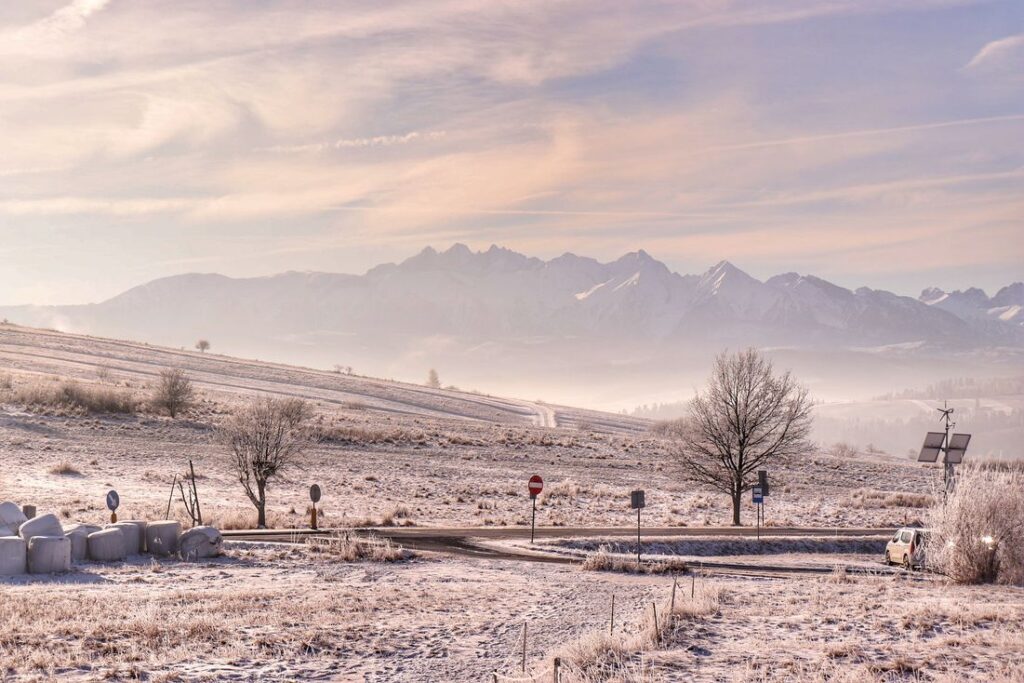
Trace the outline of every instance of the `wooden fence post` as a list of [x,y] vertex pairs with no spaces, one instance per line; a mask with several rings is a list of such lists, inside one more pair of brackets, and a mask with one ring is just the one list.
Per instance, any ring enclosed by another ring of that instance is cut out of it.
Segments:
[[553,661],[553,683],[560,683],[560,673],[561,661],[559,657],[555,657]]

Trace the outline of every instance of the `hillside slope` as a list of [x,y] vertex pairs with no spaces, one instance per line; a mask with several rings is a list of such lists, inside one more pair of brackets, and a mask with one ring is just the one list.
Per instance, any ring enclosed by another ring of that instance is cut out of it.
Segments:
[[535,401],[496,397],[448,389],[435,389],[404,383],[205,353],[0,324],[0,366],[23,373],[94,380],[100,367],[124,381],[149,382],[165,368],[179,368],[187,371],[199,388],[223,394],[245,395],[257,392],[279,396],[297,397],[341,407],[354,407],[364,412],[460,419],[502,424],[548,427],[571,426],[584,422],[607,431],[626,433],[644,431],[646,420],[619,415],[546,404]]

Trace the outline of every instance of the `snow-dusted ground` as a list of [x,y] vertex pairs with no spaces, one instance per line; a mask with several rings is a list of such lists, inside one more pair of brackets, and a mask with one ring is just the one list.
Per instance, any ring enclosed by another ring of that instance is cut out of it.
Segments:
[[[530,522],[526,480],[537,472],[547,483],[538,503],[539,525],[633,525],[628,492],[640,486],[648,492],[643,524],[681,527],[729,524],[729,508],[723,496],[682,484],[670,444],[646,432],[644,421],[612,415],[166,349],[0,326],[0,386],[74,380],[145,396],[150,382],[165,367],[182,367],[197,381],[202,403],[178,421],[148,413],[115,417],[26,412],[23,406],[0,399],[0,497],[55,511],[65,520],[99,523],[108,517],[102,501],[109,487],[121,492],[121,518],[163,518],[172,479],[194,461],[206,519],[227,526],[251,525],[255,516],[231,472],[226,451],[214,438],[214,428],[239,402],[261,392],[308,398],[335,436],[306,453],[287,478],[269,489],[271,521],[276,526],[303,526],[309,483],[321,484],[323,525],[394,521],[425,526],[524,525]],[[644,605],[670,589],[665,577],[640,577],[580,571],[576,567],[502,561],[424,557],[405,564],[343,564],[295,550],[236,545],[227,559],[195,565],[167,563],[93,567],[62,578],[0,581],[0,678],[29,679],[126,677],[133,670],[152,672],[152,680],[205,679],[440,681],[484,680],[493,669],[511,672],[523,620],[529,621],[528,662],[539,671],[560,646],[605,624],[612,593],[623,623],[635,621]],[[904,609],[867,608],[907,587],[908,610],[945,609],[950,598],[974,615],[975,605],[1002,604],[1020,618],[1019,594],[1007,589],[957,589],[889,578],[827,591],[817,579],[716,579],[730,592],[721,615],[699,629],[707,656],[682,643],[652,657],[669,668],[668,680],[687,680],[694,665],[706,680],[732,680],[761,656],[764,634],[784,640],[790,657],[799,638],[810,639],[809,662],[820,656],[843,665],[853,657],[827,655],[817,633],[836,630],[835,614],[846,600],[859,620],[842,628],[844,647],[894,657],[905,650],[915,657],[924,638],[963,638],[973,656],[995,659],[982,649],[995,632],[1007,632],[1006,653],[1019,655],[1018,622],[1004,622],[1003,613],[935,629],[922,636],[902,625]],[[922,495],[936,484],[941,473],[898,459],[848,460],[816,455],[774,468],[766,521],[771,525],[887,527],[922,518]],[[788,606],[785,619],[761,613],[771,604]],[[805,550],[795,550],[771,561],[805,561]],[[79,474],[56,474],[52,466],[66,462]]]

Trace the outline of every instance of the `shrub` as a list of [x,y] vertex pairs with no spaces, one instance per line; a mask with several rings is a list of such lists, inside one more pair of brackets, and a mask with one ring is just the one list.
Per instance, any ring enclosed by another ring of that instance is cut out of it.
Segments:
[[171,418],[175,418],[177,414],[187,409],[193,401],[195,391],[190,379],[181,369],[168,369],[162,371],[152,396],[152,402],[155,407],[167,411]]
[[411,559],[414,554],[389,540],[371,536],[362,536],[349,532],[343,532],[325,537],[307,537],[307,543],[313,551],[328,554],[332,559],[347,562],[352,562],[364,560],[378,562],[395,562]]
[[649,561],[642,561],[638,567],[635,556],[614,554],[608,546],[602,546],[595,552],[588,555],[580,565],[581,569],[588,571],[605,571],[629,573],[660,574],[686,571],[687,567],[686,563],[681,560],[673,560],[653,562]]
[[48,471],[50,474],[70,476],[80,476],[82,473],[69,462],[65,460],[51,466]]
[[1024,473],[1020,470],[1002,470],[965,465],[958,472],[954,487],[944,504],[940,501],[931,509],[928,521],[933,534],[927,547],[927,564],[957,583],[972,584],[995,582],[1024,585]]
[[133,395],[110,388],[98,388],[81,385],[73,381],[66,381],[54,386],[35,384],[19,387],[13,391],[12,400],[23,405],[28,409],[38,411],[58,410],[76,414],[101,413],[132,414],[137,411],[138,403]]

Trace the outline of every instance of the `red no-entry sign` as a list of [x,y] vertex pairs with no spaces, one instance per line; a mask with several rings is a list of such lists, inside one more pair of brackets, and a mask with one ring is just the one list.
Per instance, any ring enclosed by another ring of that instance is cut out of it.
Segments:
[[529,481],[529,492],[531,497],[535,497],[540,494],[543,489],[543,479],[538,475],[533,475]]

